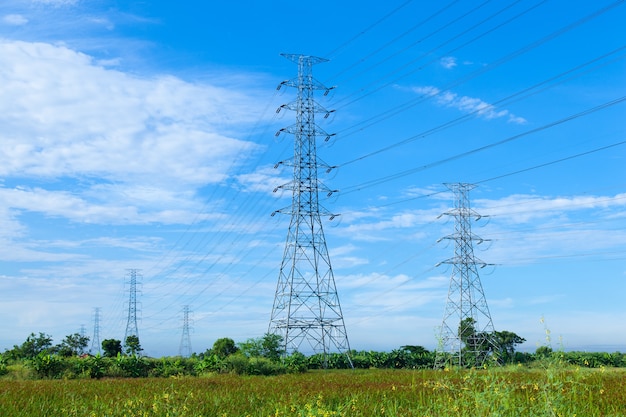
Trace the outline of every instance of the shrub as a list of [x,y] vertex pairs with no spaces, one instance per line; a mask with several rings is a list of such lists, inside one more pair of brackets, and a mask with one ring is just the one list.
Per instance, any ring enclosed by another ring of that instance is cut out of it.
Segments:
[[41,352],[32,359],[27,362],[28,366],[35,371],[36,375],[41,378],[45,378],[56,379],[61,378],[65,367],[64,365],[64,361],[55,355],[48,354]]
[[223,361],[223,365],[220,371],[222,372],[233,373],[237,375],[244,375],[248,374],[249,358],[243,354],[238,353],[229,356]]
[[150,359],[150,365],[149,376],[154,377],[188,376],[196,375],[195,365],[195,361],[190,359],[186,359],[179,357],[169,358],[165,357],[160,359]]
[[142,377],[147,377],[149,373],[149,363],[147,359],[137,356],[123,356],[119,355],[115,361],[115,365],[121,373],[119,376],[135,378]]
[[250,358],[249,361],[247,373],[250,375],[262,375],[266,376],[283,374],[287,373],[287,368],[283,365],[267,358],[261,357],[256,358]]
[[105,376],[108,366],[109,366],[107,358],[103,357],[99,355],[88,357],[84,359],[84,366],[85,372],[88,376],[92,378],[99,379]]
[[307,359],[305,355],[297,351],[292,354],[284,358],[284,365],[287,369],[288,372],[295,373],[299,373],[306,372],[308,368],[308,363]]
[[194,366],[194,371],[199,374],[210,372],[220,372],[220,371],[224,365],[222,360],[215,354],[210,354],[212,355],[204,356],[202,360],[197,362]]
[[0,353],[0,376],[6,375],[8,372],[7,366],[7,362],[5,358]]

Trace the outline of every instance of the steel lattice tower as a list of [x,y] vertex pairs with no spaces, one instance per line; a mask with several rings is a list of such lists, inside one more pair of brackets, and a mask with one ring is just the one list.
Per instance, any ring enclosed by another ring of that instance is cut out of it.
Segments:
[[137,269],[129,269],[127,274],[129,286],[128,316],[127,323],[124,339],[124,344],[128,336],[138,336],[137,317],[137,308],[138,304],[137,299],[137,280],[141,277]]
[[94,310],[94,318],[93,337],[91,347],[89,352],[93,354],[97,352],[99,354],[101,353],[100,332],[100,307],[95,307]]
[[332,349],[347,354],[350,349],[320,216],[336,217],[319,206],[318,195],[320,191],[329,194],[333,192],[320,183],[317,170],[329,167],[316,158],[316,138],[321,135],[327,139],[331,136],[315,124],[315,114],[323,113],[326,117],[331,113],[315,102],[313,95],[315,90],[322,90],[327,94],[329,89],[313,78],[311,66],[328,60],[312,56],[285,54],[282,55],[298,65],[298,78],[282,82],[279,86],[297,87],[297,101],[280,106],[277,111],[288,109],[296,112],[296,124],[280,130],[276,134],[283,132],[294,135],[294,157],[290,160],[279,162],[276,167],[282,164],[293,167],[293,180],[275,189],[292,190],[292,205],[275,212],[290,214],[291,218],[278,280],[268,333],[282,335],[285,353],[313,351],[324,355],[325,360]]
[[187,358],[191,356],[192,352],[190,336],[189,315],[190,312],[188,304],[183,307],[183,324],[181,341],[179,351],[179,356]]
[[488,265],[473,255],[473,242],[481,243],[485,241],[471,232],[471,221],[482,217],[470,208],[469,192],[476,185],[459,183],[445,185],[455,194],[455,205],[453,209],[443,214],[453,217],[455,221],[455,233],[441,239],[449,239],[455,242],[454,257],[438,264],[449,264],[453,267],[440,335],[440,346],[437,351],[436,360],[436,367],[441,367],[447,364],[462,366],[482,366],[495,346],[493,336],[494,328],[478,272],[478,266],[483,267]]

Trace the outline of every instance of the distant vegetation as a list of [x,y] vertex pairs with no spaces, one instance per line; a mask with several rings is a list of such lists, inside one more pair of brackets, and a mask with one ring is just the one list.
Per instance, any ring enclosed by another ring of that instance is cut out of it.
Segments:
[[[435,353],[420,346],[405,346],[386,352],[352,350],[347,354],[333,353],[326,355],[318,354],[307,356],[297,352],[286,356],[281,349],[282,340],[279,336],[270,334],[238,343],[229,338],[218,339],[211,348],[200,354],[193,354],[190,358],[176,357],[151,358],[140,355],[142,349],[137,336],[130,336],[122,346],[121,340],[105,339],[102,343],[103,355],[92,355],[85,353],[89,339],[76,334],[66,336],[60,344],[53,345],[51,336],[40,332],[38,336],[33,333],[21,345],[17,345],[0,355],[0,375],[5,379],[62,379],[120,377],[151,377],[196,376],[209,374],[272,375],[292,373],[302,373],[310,370],[321,369],[432,369],[435,363]],[[619,353],[577,352],[556,352],[546,345],[539,348],[534,353],[515,352],[515,345],[524,341],[512,332],[497,332],[500,337],[500,352],[493,352],[488,366],[516,364],[531,368],[541,367],[546,361],[558,360],[560,363],[588,368],[613,367],[626,367],[626,354]]]

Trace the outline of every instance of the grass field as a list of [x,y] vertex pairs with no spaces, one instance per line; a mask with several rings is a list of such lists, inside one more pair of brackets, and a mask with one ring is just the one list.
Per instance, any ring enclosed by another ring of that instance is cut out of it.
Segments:
[[210,375],[202,377],[121,379],[31,380],[0,380],[0,413],[3,417],[24,416],[216,416],[428,416],[554,416],[581,417],[626,416],[626,369],[530,369],[517,367],[513,368],[478,370],[386,370],[318,371],[269,377],[257,376]]

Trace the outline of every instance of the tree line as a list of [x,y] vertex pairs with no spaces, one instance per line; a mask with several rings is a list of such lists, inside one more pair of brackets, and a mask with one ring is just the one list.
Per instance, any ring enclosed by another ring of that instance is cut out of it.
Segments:
[[[433,369],[437,353],[420,346],[408,345],[386,352],[353,350],[343,353],[315,354],[308,356],[298,352],[287,355],[282,348],[282,336],[270,334],[237,343],[231,338],[221,338],[215,341],[212,347],[201,353],[194,353],[190,358],[176,357],[150,358],[141,355],[142,349],[137,336],[129,336],[124,342],[114,339],[106,339],[102,341],[103,354],[91,355],[86,352],[89,338],[78,334],[67,335],[58,345],[53,345],[51,336],[44,333],[30,334],[24,342],[0,354],[0,375],[29,378],[76,378],[196,376],[209,373],[229,373],[241,375],[270,375],[305,372],[316,369],[368,369],[373,368],[404,369]],[[503,331],[491,335],[498,341],[497,350],[491,352],[489,365],[521,364],[529,367],[540,366],[543,361],[552,360],[583,367],[626,367],[626,354],[618,353],[560,352],[543,345],[533,353],[516,351],[516,346],[525,340],[511,332]]]

